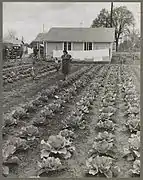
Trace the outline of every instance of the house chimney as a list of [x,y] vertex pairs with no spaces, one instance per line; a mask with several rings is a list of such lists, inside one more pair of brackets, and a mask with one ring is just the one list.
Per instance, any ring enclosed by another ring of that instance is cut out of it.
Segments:
[[82,29],[83,25],[83,21],[80,22],[80,26]]
[[44,23],[43,25],[43,34],[44,32]]

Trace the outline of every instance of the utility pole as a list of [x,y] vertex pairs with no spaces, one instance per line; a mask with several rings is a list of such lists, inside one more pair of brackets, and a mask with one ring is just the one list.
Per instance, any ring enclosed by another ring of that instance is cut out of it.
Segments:
[[[80,23],[80,30],[82,33],[83,22],[82,20]],[[83,51],[84,49],[84,41],[83,43]]]
[[112,29],[112,24],[113,20],[112,15],[113,17],[113,2],[111,2],[111,7],[110,20],[110,25]]

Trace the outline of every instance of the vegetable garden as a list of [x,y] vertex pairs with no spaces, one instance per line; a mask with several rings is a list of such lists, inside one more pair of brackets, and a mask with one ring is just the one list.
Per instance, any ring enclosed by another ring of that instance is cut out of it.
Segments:
[[61,81],[62,77],[61,73],[55,71],[52,63],[47,63],[47,65],[39,65],[36,69],[36,76],[35,80],[31,80],[31,69],[30,65],[9,69],[7,68],[3,69],[4,104],[3,125],[2,129],[3,141],[2,153],[3,159],[3,175],[9,177],[38,177],[59,177],[63,178],[82,177],[105,177],[109,178],[114,177],[124,178],[140,176],[140,123],[139,80],[139,75],[135,67],[121,64],[72,64],[70,75],[66,81]]

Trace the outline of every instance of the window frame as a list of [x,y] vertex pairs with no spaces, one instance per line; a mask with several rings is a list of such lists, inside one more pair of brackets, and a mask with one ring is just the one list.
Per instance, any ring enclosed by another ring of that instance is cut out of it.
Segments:
[[93,43],[91,42],[84,42],[84,51],[89,51],[93,50]]
[[[72,48],[71,44],[73,43],[69,42],[67,44],[68,51],[71,51]],[[70,44],[70,49],[69,47]]]
[[63,42],[63,50],[71,51],[72,49],[72,42]]
[[64,42],[63,45],[63,50],[67,50],[67,42]]

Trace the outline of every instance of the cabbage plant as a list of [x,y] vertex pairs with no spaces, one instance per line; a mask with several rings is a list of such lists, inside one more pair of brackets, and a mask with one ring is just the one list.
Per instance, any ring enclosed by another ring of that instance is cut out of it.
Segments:
[[103,122],[100,120],[99,121],[97,124],[96,128],[103,129],[111,131],[114,131],[115,129],[115,125],[111,120],[107,120]]
[[105,131],[103,132],[99,132],[97,136],[96,138],[95,136],[95,140],[98,141],[106,140],[108,142],[113,142],[115,140],[115,136],[111,133],[107,132],[109,131]]
[[112,168],[113,164],[113,159],[109,157],[103,156],[98,156],[98,155],[95,157],[90,157],[86,162],[86,166],[89,174],[94,175],[94,176],[99,174],[103,174],[104,175],[108,178],[112,178],[113,176]]
[[75,147],[73,145],[72,147],[72,142],[71,142],[67,139],[64,137],[60,135],[55,135],[57,136],[50,136],[47,142],[46,143],[43,139],[41,142],[41,158],[46,158],[50,156],[51,155],[57,155],[62,158],[67,159],[71,157],[73,152],[75,151]]
[[128,128],[131,133],[134,132],[136,132],[140,130],[140,120],[134,117],[135,118],[132,118],[128,120],[127,121],[125,124],[127,128]]
[[109,142],[104,139],[105,140],[99,141],[94,141],[92,147],[89,151],[89,155],[92,156],[94,156],[98,154],[107,155],[113,156],[114,152],[114,147],[115,147],[113,142]]
[[43,162],[38,162],[38,173],[36,174],[41,175],[43,173],[47,173],[47,174],[52,171],[56,171],[64,169],[63,168],[62,164],[59,158],[49,157],[47,158],[45,160],[45,158],[41,161]]
[[2,153],[3,161],[5,162],[10,158],[13,156],[16,151],[23,151],[28,149],[29,147],[27,144],[26,140],[19,138],[15,137],[11,137],[10,140],[7,141],[4,145],[3,150],[2,148]]
[[28,140],[33,140],[37,137],[39,137],[39,132],[38,128],[32,125],[28,125],[30,126],[22,127],[19,133],[20,137],[25,138]]
[[17,120],[16,119],[12,117],[11,113],[7,113],[6,115],[5,113],[4,120],[4,125],[5,127],[15,125],[17,125]]
[[137,134],[131,134],[131,136],[128,140],[129,146],[128,148],[124,148],[124,157],[127,157],[128,160],[134,160],[136,158],[140,158],[140,133],[138,130]]
[[26,113],[25,109],[21,107],[17,107],[16,110],[12,111],[12,117],[14,117],[16,119],[23,119],[28,117],[28,113]]
[[140,160],[135,160],[133,164],[133,165],[132,169],[129,170],[129,173],[133,175],[140,175]]

